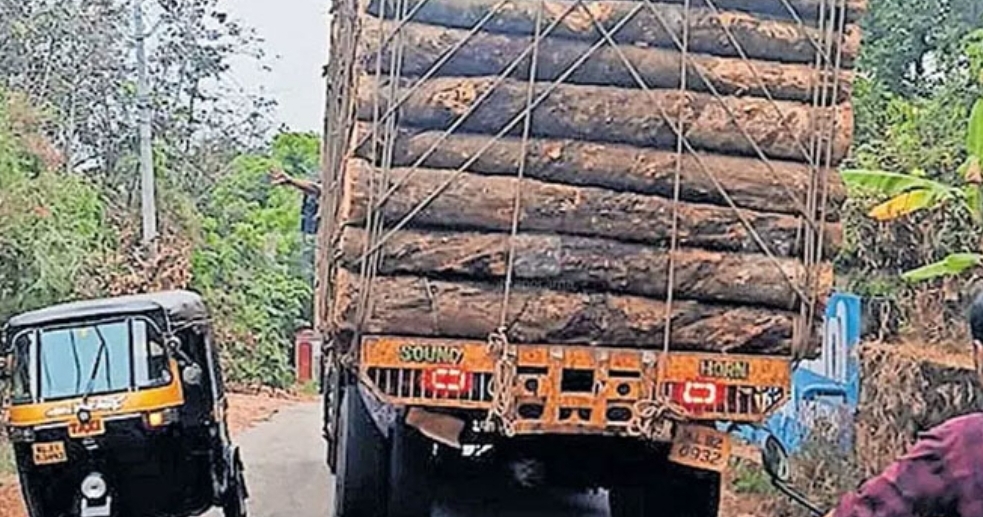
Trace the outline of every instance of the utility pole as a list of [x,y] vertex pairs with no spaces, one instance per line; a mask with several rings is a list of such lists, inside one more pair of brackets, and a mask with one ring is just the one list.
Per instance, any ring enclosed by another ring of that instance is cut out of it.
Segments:
[[149,98],[145,42],[148,36],[146,31],[143,17],[142,0],[134,0],[134,28],[136,40],[136,56],[138,72],[137,94],[140,158],[142,233],[144,245],[153,243],[158,235],[154,168],[152,150],[152,116]]

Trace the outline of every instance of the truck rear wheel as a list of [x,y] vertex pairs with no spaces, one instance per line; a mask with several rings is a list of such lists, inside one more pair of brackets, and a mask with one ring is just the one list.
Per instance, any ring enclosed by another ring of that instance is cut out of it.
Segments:
[[430,513],[433,497],[433,485],[432,466],[433,446],[432,442],[415,429],[399,421],[394,427],[392,432],[389,455],[388,517],[427,517]]
[[334,517],[380,517],[384,515],[386,498],[379,495],[387,493],[384,458],[386,453],[385,441],[376,428],[356,386],[350,385],[344,389],[338,421],[338,436],[334,502]]
[[609,494],[611,517],[717,517],[719,509],[721,476],[716,472],[699,472],[669,464],[661,475],[656,474],[650,482],[641,484],[621,486],[612,488]]

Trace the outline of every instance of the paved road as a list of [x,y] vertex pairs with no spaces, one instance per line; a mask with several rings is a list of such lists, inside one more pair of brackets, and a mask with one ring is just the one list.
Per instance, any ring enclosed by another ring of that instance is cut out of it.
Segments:
[[[247,480],[251,494],[249,505],[251,517],[330,517],[333,482],[323,460],[324,445],[320,433],[320,409],[318,404],[304,404],[289,407],[267,422],[244,433],[237,439],[242,448]],[[579,495],[546,491],[533,498],[512,493],[492,493],[488,490],[444,487],[443,495],[434,508],[433,517],[537,517],[564,516],[603,517],[607,515],[606,498],[603,494]],[[206,517],[222,517],[211,511]]]

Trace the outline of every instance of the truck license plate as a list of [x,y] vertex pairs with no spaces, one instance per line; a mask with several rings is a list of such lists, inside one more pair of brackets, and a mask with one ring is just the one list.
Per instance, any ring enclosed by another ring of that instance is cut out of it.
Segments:
[[728,465],[732,450],[731,439],[729,435],[709,427],[693,425],[681,425],[677,429],[672,445],[669,458],[672,462],[694,468],[719,472],[724,471]]
[[42,466],[63,463],[67,461],[67,457],[64,442],[37,443],[32,445],[33,458],[35,465]]
[[89,422],[85,423],[76,420],[69,423],[68,428],[68,433],[70,438],[83,438],[101,435],[105,433],[105,427],[102,419],[92,418]]

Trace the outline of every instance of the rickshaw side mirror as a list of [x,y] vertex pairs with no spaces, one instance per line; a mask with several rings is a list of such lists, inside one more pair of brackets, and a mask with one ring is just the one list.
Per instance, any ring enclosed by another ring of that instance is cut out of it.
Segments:
[[769,476],[774,480],[784,483],[790,482],[791,477],[791,470],[789,458],[787,452],[778,439],[770,434],[765,441],[762,451],[762,465]]
[[788,453],[784,447],[774,435],[769,434],[762,447],[762,463],[763,467],[777,489],[805,508],[816,517],[821,517],[827,514],[827,511],[817,505],[804,494],[790,485],[791,477],[791,467]]

